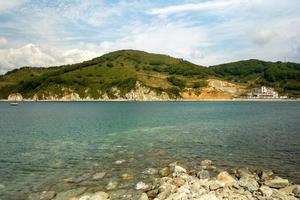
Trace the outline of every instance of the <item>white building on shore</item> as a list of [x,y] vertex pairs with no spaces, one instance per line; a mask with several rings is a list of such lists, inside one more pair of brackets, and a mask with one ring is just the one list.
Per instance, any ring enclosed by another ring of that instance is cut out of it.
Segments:
[[252,92],[250,98],[255,98],[266,99],[270,99],[279,98],[278,92],[277,92],[272,88],[271,87],[261,86],[262,87],[254,88],[253,87]]

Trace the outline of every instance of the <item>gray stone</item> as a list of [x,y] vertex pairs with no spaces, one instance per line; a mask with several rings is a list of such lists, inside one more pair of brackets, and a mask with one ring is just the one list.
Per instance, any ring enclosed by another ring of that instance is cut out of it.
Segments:
[[0,183],[0,190],[5,188],[5,185]]
[[223,185],[220,181],[216,180],[213,180],[209,182],[209,189],[212,190],[216,190],[220,188],[224,187],[224,183]]
[[70,198],[78,196],[84,193],[86,189],[85,187],[81,187],[79,188],[73,189],[66,191],[58,193],[55,197],[54,200],[63,200],[70,199]]
[[110,180],[106,187],[107,190],[112,190],[116,189],[119,183],[117,183],[119,182],[115,180],[111,180],[111,182]]
[[150,175],[154,175],[158,174],[158,170],[154,168],[150,168],[146,169],[144,172],[143,170],[143,174]]
[[33,193],[28,196],[28,200],[39,200],[39,196],[40,197],[38,193]]
[[202,169],[202,170],[197,173],[197,177],[200,179],[209,179],[210,178],[210,174],[209,171],[205,170]]
[[293,190],[292,189],[292,193],[297,197],[300,198],[300,186],[296,185],[298,186],[295,186]]
[[43,191],[40,195],[40,200],[49,200],[53,199],[56,194],[56,192],[54,191]]
[[267,186],[261,186],[260,189],[259,189],[263,196],[267,197],[271,197],[273,192],[272,189]]
[[98,192],[97,192],[92,195],[91,196],[89,200],[105,200],[109,199],[109,195],[106,193],[102,191]]
[[238,182],[239,185],[244,188],[250,191],[251,192],[255,191],[259,189],[259,185],[255,179],[251,177],[247,176],[243,176]]
[[79,183],[84,181],[90,178],[91,176],[91,174],[90,173],[86,173],[84,174],[83,174],[79,176],[75,179],[75,183]]
[[279,177],[274,177],[276,178],[271,180],[267,180],[263,183],[266,185],[273,188],[280,189],[278,188],[283,188],[289,185],[289,181],[287,179],[283,179]]
[[92,178],[94,180],[99,180],[105,177],[106,173],[107,172],[101,172],[94,174]]

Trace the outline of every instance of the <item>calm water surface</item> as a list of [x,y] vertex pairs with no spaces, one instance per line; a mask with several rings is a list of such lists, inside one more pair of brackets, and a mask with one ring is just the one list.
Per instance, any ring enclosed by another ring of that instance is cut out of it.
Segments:
[[[175,160],[185,163],[191,167],[195,166],[203,159],[211,159],[219,165],[226,167],[237,166],[247,166],[265,169],[273,169],[277,174],[300,183],[300,102],[155,102],[117,102],[39,103],[23,103],[14,107],[3,101],[0,105],[0,199],[16,199],[25,194],[48,189],[57,190],[62,190],[75,187],[73,183],[66,183],[63,179],[78,176],[83,173],[93,173],[105,171],[108,175],[100,182],[87,181],[80,184],[102,190],[109,180],[114,179],[119,180],[122,173],[129,173],[134,175],[135,179],[130,182],[123,183],[123,188],[133,187],[137,180],[147,178],[139,172],[149,167],[162,167]],[[128,162],[117,166],[114,161],[124,159]]]

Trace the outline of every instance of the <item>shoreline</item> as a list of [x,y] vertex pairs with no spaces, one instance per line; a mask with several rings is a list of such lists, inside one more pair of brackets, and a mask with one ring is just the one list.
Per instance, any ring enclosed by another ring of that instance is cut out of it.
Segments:
[[[214,200],[229,199],[250,200],[254,199],[265,200],[277,199],[290,200],[295,200],[300,199],[300,185],[291,183],[288,179],[280,178],[271,170],[265,170],[245,168],[236,168],[232,167],[226,170],[216,165],[210,160],[202,160],[196,168],[190,169],[184,164],[177,161],[165,166],[161,168],[148,168],[143,171],[138,173],[143,174],[143,179],[137,179],[130,172],[117,175],[120,177],[111,177],[105,172],[86,173],[73,177],[68,177],[62,180],[63,182],[77,185],[66,189],[62,189],[58,187],[50,188],[46,190],[34,191],[26,195],[24,199],[33,200],[31,199],[50,200],[115,200],[119,199],[130,200],[178,200],[183,199]],[[90,188],[88,183],[92,181],[104,181],[105,185],[101,189],[97,188]],[[117,160],[114,164],[120,167],[126,164],[127,160]]]
[[238,101],[245,102],[296,102],[300,101],[300,99],[248,99],[236,98],[234,99],[172,99],[164,100],[166,99],[156,100],[140,100],[120,99],[91,100],[89,99],[75,100],[58,100],[60,99],[54,100],[31,100],[27,99],[14,101],[5,99],[0,99],[0,102],[240,102]]

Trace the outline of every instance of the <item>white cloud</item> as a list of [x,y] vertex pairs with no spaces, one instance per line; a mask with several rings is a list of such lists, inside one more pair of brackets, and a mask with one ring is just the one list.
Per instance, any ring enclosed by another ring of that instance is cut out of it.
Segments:
[[1,0],[0,3],[0,12],[5,12],[17,7],[25,3],[27,1],[25,0]]
[[253,42],[258,45],[264,45],[270,42],[276,35],[277,34],[272,31],[268,30],[260,30],[254,33]]
[[6,45],[8,41],[7,40],[5,37],[1,37],[0,35],[0,48]]
[[217,9],[228,9],[236,7],[245,6],[250,3],[253,3],[257,1],[255,0],[211,0],[213,1],[208,1],[197,3],[192,3],[184,4],[169,6],[161,8],[152,9],[149,13],[155,15],[167,15],[179,13],[184,12],[197,11],[201,11],[205,10],[214,11]]

